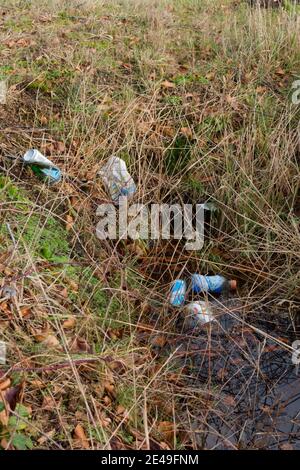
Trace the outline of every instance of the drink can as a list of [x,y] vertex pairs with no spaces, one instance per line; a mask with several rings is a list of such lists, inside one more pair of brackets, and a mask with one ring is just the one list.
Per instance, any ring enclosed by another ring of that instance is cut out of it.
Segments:
[[170,294],[170,304],[177,307],[181,306],[184,304],[187,287],[186,285],[186,281],[180,279],[176,279],[173,283],[171,287]]

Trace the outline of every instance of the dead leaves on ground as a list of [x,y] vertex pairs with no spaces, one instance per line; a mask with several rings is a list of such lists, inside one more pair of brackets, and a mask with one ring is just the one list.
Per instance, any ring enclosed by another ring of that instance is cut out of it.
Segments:
[[10,39],[4,42],[4,46],[5,45],[10,49],[11,49],[15,47],[21,48],[19,47],[27,47],[36,45],[36,42],[29,38],[20,38],[18,39]]
[[39,331],[38,331],[33,334],[34,338],[37,342],[42,344],[45,348],[56,348],[60,347],[60,343],[56,336],[47,327],[46,329]]
[[64,330],[69,330],[74,328],[76,324],[76,317],[72,316],[70,317],[64,321],[62,326]]
[[74,430],[74,438],[75,444],[84,449],[88,450],[90,447],[90,445],[85,433],[85,431],[82,425],[81,424],[77,424]]
[[176,426],[174,422],[168,421],[162,421],[157,424],[157,430],[159,434],[167,443],[171,445],[173,444],[176,437]]
[[176,84],[175,83],[168,80],[166,80],[161,83],[161,87],[165,89],[172,89],[176,88]]
[[67,232],[71,231],[73,227],[75,222],[73,217],[69,214],[67,214],[66,217],[66,230]]
[[[47,141],[43,142],[40,146],[42,152],[47,156],[49,156],[65,154],[67,150],[66,144],[64,142],[60,141],[50,140],[52,141]],[[43,117],[44,122],[48,118]]]
[[[0,422],[3,426],[7,426],[9,420],[10,412],[15,410],[17,404],[21,395],[22,391],[24,387],[24,383],[20,384],[16,386],[10,387],[10,383],[7,379],[0,382],[2,385],[2,390],[0,387],[0,400],[3,404],[4,408],[0,413]],[[8,387],[6,386],[8,383]]]
[[193,139],[194,135],[192,130],[190,129],[192,128],[186,127],[181,127],[180,129],[180,133],[182,134],[189,139]]

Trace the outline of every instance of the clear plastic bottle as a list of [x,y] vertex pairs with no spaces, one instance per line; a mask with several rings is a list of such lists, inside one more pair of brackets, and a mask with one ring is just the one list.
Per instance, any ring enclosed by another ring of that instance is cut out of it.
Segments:
[[225,291],[235,290],[237,285],[236,280],[229,280],[224,277],[220,275],[208,276],[201,275],[196,273],[192,275],[192,291],[194,294],[203,293],[207,292],[215,294],[219,294]]

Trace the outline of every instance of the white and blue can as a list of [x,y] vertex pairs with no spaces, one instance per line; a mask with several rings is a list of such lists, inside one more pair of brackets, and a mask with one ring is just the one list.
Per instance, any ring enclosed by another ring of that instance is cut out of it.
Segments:
[[185,301],[186,292],[187,288],[186,281],[180,279],[176,279],[173,283],[171,287],[170,294],[170,303],[172,306],[179,307],[183,305]]

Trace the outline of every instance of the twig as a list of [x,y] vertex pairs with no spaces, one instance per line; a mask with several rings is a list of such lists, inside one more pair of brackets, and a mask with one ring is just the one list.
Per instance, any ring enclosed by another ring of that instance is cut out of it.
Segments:
[[16,249],[16,241],[14,235],[12,231],[9,223],[7,222],[6,224],[8,231],[13,243],[13,244]]
[[12,366],[9,372],[38,372],[36,373],[47,371],[53,371],[65,368],[72,367],[72,363],[74,365],[79,365],[83,364],[92,363],[99,361],[107,362],[107,358],[97,358],[74,359],[70,362],[71,361],[68,361],[57,363],[52,364],[41,367],[18,367]]

